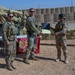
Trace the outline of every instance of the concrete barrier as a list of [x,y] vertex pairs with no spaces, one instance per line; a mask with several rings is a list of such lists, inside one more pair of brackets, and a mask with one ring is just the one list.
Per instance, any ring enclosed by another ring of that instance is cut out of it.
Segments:
[[37,23],[38,22],[44,22],[44,15],[42,14],[40,15],[35,15]]
[[60,13],[65,13],[65,8],[63,7],[61,8],[60,9]]
[[45,14],[44,17],[44,21],[46,22],[50,22],[50,14]]
[[58,15],[60,14],[54,14],[54,22],[58,22]]
[[41,14],[46,14],[46,10],[45,9],[41,9]]
[[50,14],[50,9],[48,7],[46,10],[45,8],[46,14]]
[[35,9],[35,13],[40,15],[41,13],[41,9]]
[[50,10],[50,14],[55,14],[55,8],[51,8]]
[[71,13],[75,12],[75,7],[71,6],[73,7],[70,7],[70,12],[73,12]]
[[60,13],[60,8],[55,8],[55,13],[58,14]]
[[70,13],[70,7],[65,7],[65,13]]

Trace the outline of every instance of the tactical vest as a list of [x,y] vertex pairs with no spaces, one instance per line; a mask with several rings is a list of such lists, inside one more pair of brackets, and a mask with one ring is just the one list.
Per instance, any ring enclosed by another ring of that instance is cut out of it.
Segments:
[[18,31],[18,29],[13,25],[15,24],[7,22],[8,25],[7,30],[7,36],[17,35]]
[[58,22],[55,27],[55,32],[58,32],[62,30],[65,24],[62,22]]

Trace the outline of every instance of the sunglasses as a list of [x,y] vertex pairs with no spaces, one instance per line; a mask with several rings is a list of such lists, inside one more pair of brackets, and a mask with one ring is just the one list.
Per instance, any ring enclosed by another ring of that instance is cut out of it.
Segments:
[[34,13],[36,11],[31,11],[29,12]]
[[12,18],[14,16],[8,16]]

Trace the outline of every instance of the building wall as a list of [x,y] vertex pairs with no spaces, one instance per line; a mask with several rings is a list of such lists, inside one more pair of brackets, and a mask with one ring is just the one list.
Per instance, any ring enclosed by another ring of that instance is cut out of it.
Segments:
[[[35,13],[36,17],[35,15],[37,21],[40,22],[53,22],[51,23],[56,22],[58,21],[58,15],[61,13],[65,14],[66,20],[66,21],[70,22],[74,22],[75,20],[75,6],[71,6],[73,7],[67,7],[53,8],[45,8],[39,9],[35,9]],[[27,11],[28,13],[28,10],[25,10],[25,13]]]

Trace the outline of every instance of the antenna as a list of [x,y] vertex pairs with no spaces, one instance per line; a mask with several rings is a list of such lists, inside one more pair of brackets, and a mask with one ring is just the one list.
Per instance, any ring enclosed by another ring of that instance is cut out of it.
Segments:
[[12,10],[12,6],[11,4],[11,8]]
[[73,1],[71,1],[71,6],[73,6]]
[[40,8],[40,4],[38,2],[38,10]]

